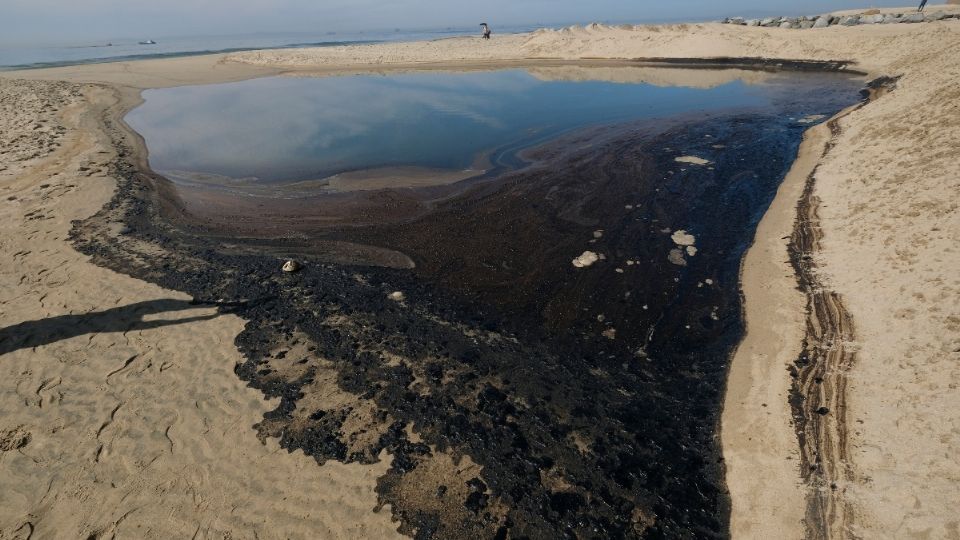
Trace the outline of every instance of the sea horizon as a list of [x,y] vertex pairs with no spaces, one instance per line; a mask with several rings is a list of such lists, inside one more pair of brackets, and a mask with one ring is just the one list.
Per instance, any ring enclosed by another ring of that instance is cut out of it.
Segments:
[[[47,40],[34,42],[0,43],[0,71],[62,67],[66,66],[228,53],[259,50],[319,47],[388,42],[409,42],[479,35],[479,21],[477,25],[455,25],[420,28],[381,28],[339,31],[319,30],[315,32],[294,31],[214,34],[202,35],[154,35],[80,39]],[[494,35],[508,35],[530,32],[544,28],[563,28],[577,25],[602,24],[606,25],[643,24],[700,23],[717,19],[716,14],[688,14],[680,17],[656,17],[643,20],[607,20],[507,23],[490,22]],[[766,9],[750,14],[758,17],[766,14]],[[156,44],[141,44],[152,39]]]

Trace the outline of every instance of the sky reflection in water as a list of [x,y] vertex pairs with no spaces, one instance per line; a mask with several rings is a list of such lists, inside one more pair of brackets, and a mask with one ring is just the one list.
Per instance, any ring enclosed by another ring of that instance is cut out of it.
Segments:
[[488,72],[373,75],[318,78],[298,77],[275,77],[226,84],[145,90],[145,103],[127,116],[127,122],[146,139],[152,168],[160,172],[175,170],[272,181],[292,181],[322,178],[343,171],[396,166],[412,166],[461,170],[471,167],[478,154],[530,140],[538,140],[575,128],[598,124],[744,106],[766,107],[778,94],[775,85],[749,85],[737,80],[708,89],[594,81],[583,82],[543,80],[522,69]]

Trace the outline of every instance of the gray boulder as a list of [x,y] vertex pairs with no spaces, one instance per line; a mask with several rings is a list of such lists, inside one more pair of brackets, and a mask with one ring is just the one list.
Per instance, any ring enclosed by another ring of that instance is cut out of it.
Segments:
[[741,17],[734,17],[729,19],[729,23],[732,24],[739,25],[743,25],[745,20]]
[[761,20],[760,25],[766,27],[770,27],[777,26],[781,23],[779,18],[765,18]]
[[929,22],[942,20],[945,18],[945,14],[942,12],[936,12],[930,13],[925,15],[925,20]]
[[925,18],[925,15],[921,13],[914,13],[903,17],[902,21],[908,23],[917,23],[924,22]]
[[869,15],[861,17],[860,22],[863,24],[878,24],[883,22],[884,16],[880,14],[876,14],[874,15]]
[[894,14],[886,14],[882,22],[884,24],[892,24],[901,22],[901,16]]
[[750,19],[744,23],[748,26],[760,26],[760,22],[762,22],[758,19]]
[[784,29],[789,29],[794,28],[794,24],[788,21],[783,21],[779,26],[779,28]]
[[854,26],[860,24],[860,16],[847,16],[849,17],[844,17],[840,20],[839,24],[843,26]]
[[807,20],[805,20],[800,22],[799,27],[801,29],[808,29],[813,28],[815,22]]
[[831,21],[832,17],[828,16],[822,16],[817,18],[813,25],[813,28],[825,28],[829,26]]

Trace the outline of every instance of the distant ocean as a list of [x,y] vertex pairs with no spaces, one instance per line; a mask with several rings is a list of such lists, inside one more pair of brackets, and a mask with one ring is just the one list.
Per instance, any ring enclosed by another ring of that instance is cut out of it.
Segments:
[[[479,27],[423,30],[406,30],[363,32],[284,33],[202,37],[170,37],[166,38],[146,36],[140,39],[105,40],[99,43],[77,43],[46,46],[14,46],[0,47],[0,70],[36,68],[157,58],[264,49],[334,46],[346,44],[426,40],[469,35],[479,35]],[[538,26],[493,27],[495,33],[517,33],[531,31]],[[158,43],[151,45],[143,45],[138,42],[152,39]]]

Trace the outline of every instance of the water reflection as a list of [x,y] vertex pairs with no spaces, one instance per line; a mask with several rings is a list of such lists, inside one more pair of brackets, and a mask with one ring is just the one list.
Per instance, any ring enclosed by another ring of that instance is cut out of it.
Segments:
[[[146,139],[153,169],[184,179],[198,173],[251,181],[282,182],[320,179],[346,171],[399,167],[454,171],[484,168],[481,157],[498,148],[523,146],[521,142],[539,140],[570,129],[589,125],[735,107],[766,107],[783,93],[782,77],[731,70],[720,72],[641,68],[607,68],[599,72],[576,68],[540,68],[536,69],[462,73],[437,72],[319,78],[279,77],[225,84],[144,91],[145,104],[130,113],[126,121]],[[687,86],[668,86],[673,79]]]

